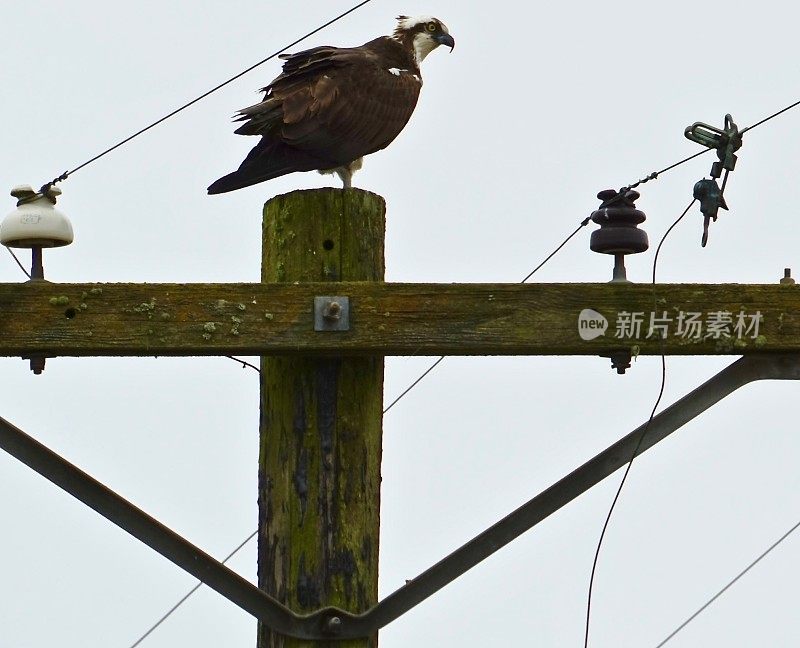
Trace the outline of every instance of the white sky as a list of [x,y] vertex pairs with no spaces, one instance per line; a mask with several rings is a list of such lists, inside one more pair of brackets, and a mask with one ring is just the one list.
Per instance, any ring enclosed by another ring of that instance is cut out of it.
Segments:
[[[424,63],[425,88],[411,125],[390,148],[369,158],[354,184],[382,194],[388,202],[387,279],[393,281],[518,282],[597,204],[597,190],[621,186],[698,150],[682,133],[695,120],[720,125],[726,111],[743,127],[800,98],[795,40],[799,9],[790,2],[540,3],[431,0],[425,4],[378,0],[304,44],[355,45],[392,30],[396,14],[434,14],[446,22],[457,41],[456,52],[436,51]],[[385,418],[380,595],[389,593],[645,420],[658,390],[659,361],[644,357],[622,378],[600,358],[450,358]],[[28,1],[6,6],[1,27],[0,189],[24,182],[39,186],[351,6],[349,1],[306,3],[149,1],[134,3]],[[1,414],[216,557],[224,556],[256,527],[258,376],[225,359],[96,359],[51,359],[43,376],[34,377],[20,359],[0,359]],[[764,383],[745,388],[637,460],[608,533],[596,580],[592,647],[654,646],[798,518],[800,495],[795,459],[800,448],[793,419],[796,384]],[[65,282],[250,282],[259,280],[261,205],[276,193],[334,183],[315,174],[297,174],[224,196],[206,197],[208,183],[236,167],[254,141],[233,135],[229,118],[280,70],[274,61],[75,175],[62,185],[61,207],[74,221],[76,244],[45,254],[47,278]],[[193,585],[194,579],[16,461],[0,453],[0,648],[128,646]],[[381,647],[533,645],[542,648],[582,645],[585,598],[594,546],[620,474],[614,475],[381,633]],[[731,209],[712,228],[709,248],[701,250],[699,209],[683,222],[663,249],[658,278],[666,282],[774,283],[796,260],[798,109],[748,134],[725,196]],[[800,643],[800,625],[794,595],[800,539],[793,537],[668,645],[786,646]],[[142,646],[254,646],[255,621],[205,587]],[[647,232],[654,244],[691,198],[692,184],[706,174],[713,157],[705,156],[642,187]],[[588,251],[589,227],[535,277],[540,282],[596,282],[610,279],[611,260]],[[733,360],[729,358],[668,358],[666,406]],[[423,357],[387,360],[387,403],[431,362]],[[240,574],[256,579],[254,543],[231,563]],[[646,282],[653,251],[628,260],[630,278]],[[22,275],[10,259],[0,256],[0,281],[18,282]]]

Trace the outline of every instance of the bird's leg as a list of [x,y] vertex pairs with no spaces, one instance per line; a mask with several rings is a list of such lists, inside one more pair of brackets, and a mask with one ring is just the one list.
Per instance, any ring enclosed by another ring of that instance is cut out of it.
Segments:
[[346,189],[352,188],[352,183],[353,169],[352,171],[349,166],[347,167],[340,167],[335,170],[337,174],[343,182],[343,188]]

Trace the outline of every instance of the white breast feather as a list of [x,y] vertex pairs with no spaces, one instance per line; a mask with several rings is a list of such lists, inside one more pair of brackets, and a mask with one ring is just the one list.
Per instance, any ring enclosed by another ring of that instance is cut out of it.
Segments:
[[415,57],[418,64],[422,62],[439,44],[425,31],[414,36],[413,44],[415,52]]

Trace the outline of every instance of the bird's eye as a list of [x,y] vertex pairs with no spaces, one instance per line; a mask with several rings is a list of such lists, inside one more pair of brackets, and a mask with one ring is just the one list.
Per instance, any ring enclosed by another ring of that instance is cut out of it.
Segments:
[[426,28],[428,32],[436,32],[438,27],[437,24],[433,22],[430,22],[426,24]]

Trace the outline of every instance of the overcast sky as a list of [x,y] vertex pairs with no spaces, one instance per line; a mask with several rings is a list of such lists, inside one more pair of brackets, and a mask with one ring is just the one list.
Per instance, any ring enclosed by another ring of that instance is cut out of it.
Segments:
[[[598,190],[620,187],[699,150],[682,133],[695,120],[721,125],[726,111],[743,127],[800,98],[796,46],[797,4],[788,2],[552,3],[375,0],[303,45],[356,45],[392,30],[396,14],[434,14],[445,22],[458,42],[455,52],[437,51],[424,62],[422,99],[408,128],[389,149],[369,157],[354,183],[387,199],[387,280],[402,282],[519,282],[597,203]],[[626,376],[616,376],[603,358],[450,358],[385,417],[380,596],[386,595],[647,419],[659,388],[660,362],[642,357]],[[355,4],[341,0],[310,3],[144,1],[135,3],[26,1],[7,6],[0,29],[0,190],[22,183],[39,186]],[[773,382],[747,386],[637,460],[610,526],[596,580],[591,645],[597,648],[654,646],[800,517],[795,414],[798,385]],[[224,359],[51,359],[43,376],[32,376],[22,359],[0,359],[1,414],[213,555],[222,558],[254,529],[257,521],[258,376]],[[60,282],[255,282],[259,279],[261,204],[275,194],[338,182],[315,174],[296,174],[230,194],[208,198],[205,186],[236,167],[254,141],[234,135],[229,117],[279,72],[273,61],[65,181],[59,207],[73,219],[75,245],[45,254],[46,276]],[[0,648],[126,648],[195,583],[191,577],[6,454],[0,454]],[[381,647],[507,645],[561,648],[582,645],[586,592],[595,544],[619,478],[619,472],[381,632]],[[799,108],[748,134],[725,195],[730,208],[711,229],[709,247],[700,249],[701,218],[697,207],[676,229],[659,257],[660,282],[774,283],[797,258]],[[667,645],[672,646],[786,646],[800,643],[796,598],[800,537],[791,539]],[[245,648],[255,645],[255,621],[205,587],[141,645]],[[654,243],[690,201],[693,183],[707,174],[713,157],[704,156],[642,187],[645,227]],[[534,277],[538,282],[602,282],[610,279],[611,259],[588,251],[589,227]],[[665,407],[734,360],[733,358],[668,358]],[[387,403],[429,365],[430,358],[390,358],[386,366]],[[230,563],[244,577],[256,579],[255,542]],[[653,250],[627,261],[632,280],[647,281]],[[0,249],[0,282],[24,279],[10,257]]]

